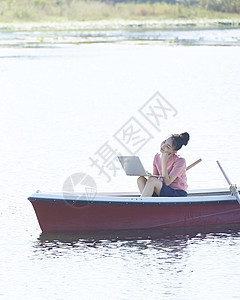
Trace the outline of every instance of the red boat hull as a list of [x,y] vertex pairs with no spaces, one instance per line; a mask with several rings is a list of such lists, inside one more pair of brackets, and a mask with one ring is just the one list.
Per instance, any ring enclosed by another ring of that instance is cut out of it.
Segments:
[[192,226],[197,226],[216,225],[240,223],[240,207],[237,202],[227,203],[208,203],[176,205],[176,204],[163,205],[121,204],[83,203],[73,204],[65,202],[43,201],[31,201],[34,208],[41,228],[43,232],[72,231],[87,231],[110,230],[137,229],[147,229],[166,228]]

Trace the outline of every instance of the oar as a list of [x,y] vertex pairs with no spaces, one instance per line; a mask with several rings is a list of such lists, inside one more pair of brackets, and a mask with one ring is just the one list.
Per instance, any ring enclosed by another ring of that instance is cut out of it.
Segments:
[[219,161],[216,161],[225,178],[228,183],[229,184],[231,193],[235,196],[239,204],[240,204],[240,199],[239,194],[237,188],[237,186],[233,184],[232,185],[228,177],[223,169],[220,164]]
[[186,168],[186,170],[188,170],[195,166],[197,164],[201,162],[202,160],[203,159],[199,159],[193,163]]

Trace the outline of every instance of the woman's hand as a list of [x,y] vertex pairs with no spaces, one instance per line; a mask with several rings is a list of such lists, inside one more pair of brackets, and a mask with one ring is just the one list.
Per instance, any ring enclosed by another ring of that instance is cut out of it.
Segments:
[[152,176],[160,180],[161,180],[161,179],[160,175],[159,177],[157,177],[153,175],[151,175],[153,174],[147,171],[146,172],[149,176],[150,174],[150,178]]
[[146,171],[146,174],[151,175],[152,175],[150,172]]
[[167,162],[167,160],[174,154],[172,153],[162,152],[161,158],[163,162]]

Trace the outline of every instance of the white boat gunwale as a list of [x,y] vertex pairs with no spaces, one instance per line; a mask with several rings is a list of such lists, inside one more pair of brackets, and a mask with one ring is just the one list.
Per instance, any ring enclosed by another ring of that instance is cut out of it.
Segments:
[[27,200],[34,201],[45,201],[62,202],[66,202],[70,204],[75,204],[79,203],[84,204],[113,204],[120,205],[118,204],[133,205],[182,205],[205,204],[214,204],[233,203],[237,202],[236,197],[231,195],[229,191],[222,191],[208,192],[204,191],[190,194],[186,197],[140,197],[140,195],[136,193],[133,194],[129,193],[102,193],[92,197],[87,194],[67,194],[57,193],[59,194],[38,193],[32,194]]

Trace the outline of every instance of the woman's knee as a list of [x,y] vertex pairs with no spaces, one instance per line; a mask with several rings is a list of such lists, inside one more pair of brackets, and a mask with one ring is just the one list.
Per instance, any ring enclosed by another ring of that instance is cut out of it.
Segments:
[[162,187],[162,182],[158,179],[154,177],[150,177],[148,180],[149,184],[153,185],[153,186],[158,188],[159,189],[163,188]]
[[137,182],[144,182],[145,183],[147,181],[145,177],[144,176],[140,176],[139,178],[138,176]]
[[155,183],[159,182],[159,180],[155,177],[149,177],[148,182]]

